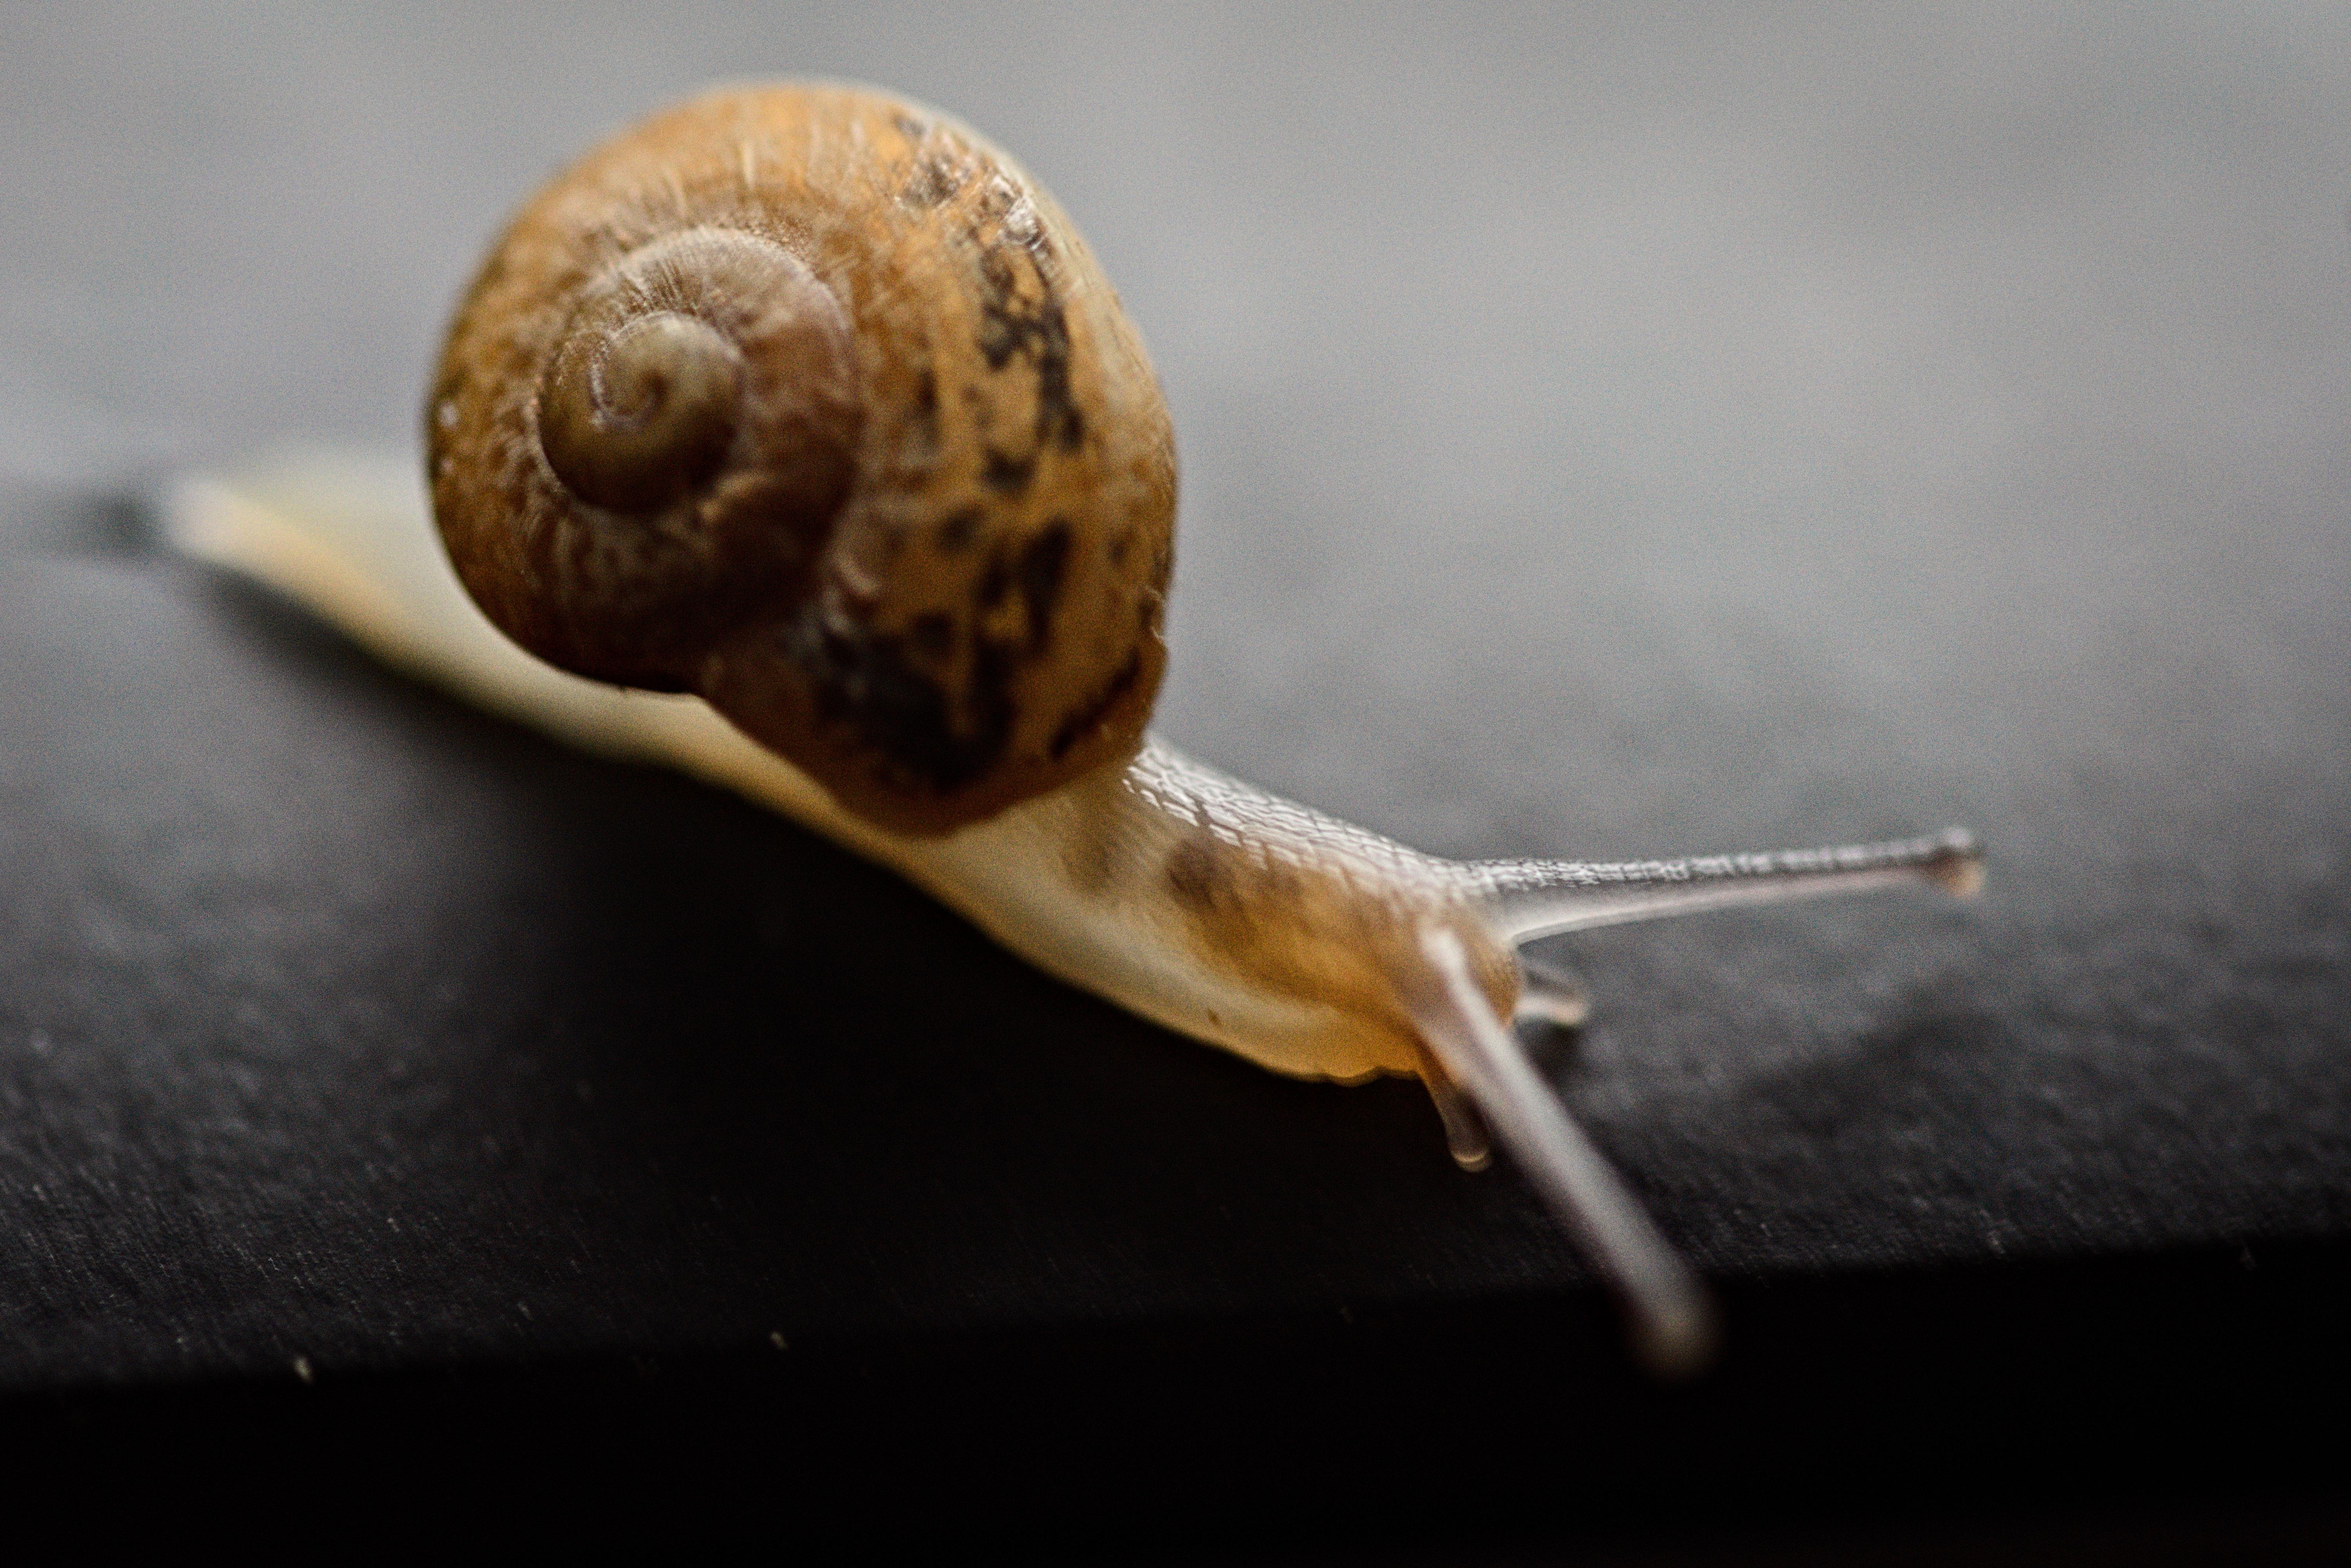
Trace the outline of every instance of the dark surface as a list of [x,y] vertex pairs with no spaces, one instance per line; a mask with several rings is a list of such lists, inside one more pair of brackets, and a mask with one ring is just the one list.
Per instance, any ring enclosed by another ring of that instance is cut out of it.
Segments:
[[[1677,23],[1494,12],[1412,33],[1305,13],[1273,27],[1130,16],[592,20],[538,41],[476,20],[412,37],[374,21],[0,20],[0,1435],[20,1457],[243,1457],[248,1479],[330,1463],[563,1464],[574,1482],[692,1455],[711,1502],[796,1487],[778,1530],[996,1529],[1120,1546],[1583,1545],[1612,1562],[1699,1557],[2294,1556],[2340,1545],[2351,1309],[2351,540],[2346,540],[2351,46],[2340,16],[2209,10],[1876,32],[1855,17]],[[500,210],[579,142],[705,78],[787,69],[881,78],[960,111],[1019,152],[1080,218],[1154,345],[1176,414],[1187,486],[1166,727],[1234,770],[1444,853],[1626,856],[1813,842],[1967,822],[1991,845],[1988,894],[1713,916],[1562,946],[1597,1001],[1562,1087],[1728,1307],[1729,1356],[1701,1386],[1659,1390],[1626,1369],[1604,1308],[1515,1176],[1460,1176],[1416,1087],[1296,1085],[1161,1033],[1031,974],[901,884],[725,796],[570,755],[398,682],[268,600],[143,549],[140,486],[282,435],[401,441],[442,308]],[[1280,1531],[1240,1531],[1235,1510],[1271,1497]]]

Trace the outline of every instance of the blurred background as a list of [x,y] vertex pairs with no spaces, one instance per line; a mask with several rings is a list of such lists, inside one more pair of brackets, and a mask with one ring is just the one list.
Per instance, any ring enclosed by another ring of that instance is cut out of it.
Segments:
[[424,372],[453,299],[503,217],[555,167],[650,110],[716,80],[795,74],[872,80],[958,113],[1021,157],[1086,231],[1152,347],[1177,424],[1184,491],[1164,729],[1228,768],[1441,852],[1633,856],[1853,837],[1967,821],[1995,844],[1995,896],[2087,901],[2109,915],[2150,900],[2201,900],[2218,923],[2343,877],[2351,725],[2338,676],[2351,570],[2342,500],[2351,477],[2351,20],[2339,5],[1810,8],[882,5],[14,7],[0,20],[0,485],[40,493],[135,485],[293,442],[412,445]]
[[[1163,729],[1225,768],[1437,852],[1617,858],[1861,839],[1966,822],[1991,845],[1991,891],[1972,907],[1906,901],[1596,936],[1573,949],[1599,999],[1570,1096],[1710,1273],[2110,1255],[2351,1234],[2351,1082],[2341,987],[2351,967],[2351,12],[2340,5],[1833,7],[704,5],[0,7],[0,534],[53,551],[37,518],[292,442],[412,445],[425,371],[452,303],[503,217],[560,163],[655,107],[720,79],[818,75],[880,83],[956,113],[1015,153],[1077,219],[1151,346],[1176,424],[1184,495]],[[1308,1092],[1134,1052],[1137,1115],[1265,1118],[1194,1168],[1123,1172],[1113,1113],[1085,1179],[1166,1183],[1165,1213],[1104,1246],[1050,1218],[1051,1183],[995,1190],[946,1166],[971,1270],[1000,1270],[1005,1313],[1056,1310],[1050,1260],[1138,1310],[1389,1291],[1404,1300],[1576,1277],[1546,1228],[1499,1184],[1428,1200],[1423,1233],[1301,1197],[1320,1240],[1262,1211],[1263,1265],[1204,1260],[1170,1230],[1292,1134]],[[892,1311],[962,1312],[970,1281],[890,1264]],[[455,853],[407,873],[457,890],[489,873]],[[1375,1163],[1335,1184],[1386,1202]],[[1395,1099],[1394,1124],[1433,1129],[1423,1105]]]

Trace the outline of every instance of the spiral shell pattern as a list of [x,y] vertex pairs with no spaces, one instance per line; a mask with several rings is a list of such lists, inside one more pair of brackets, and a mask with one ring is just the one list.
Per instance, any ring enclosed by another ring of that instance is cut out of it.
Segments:
[[526,205],[484,266],[452,326],[427,412],[435,515],[460,579],[495,623],[542,658],[596,679],[701,694],[749,734],[814,776],[853,812],[898,831],[949,831],[1134,752],[1165,663],[1161,621],[1172,558],[1175,472],[1171,429],[1143,345],[1070,221],[1011,161],[953,120],[884,94],[838,86],[726,89],[661,115],[590,155]]

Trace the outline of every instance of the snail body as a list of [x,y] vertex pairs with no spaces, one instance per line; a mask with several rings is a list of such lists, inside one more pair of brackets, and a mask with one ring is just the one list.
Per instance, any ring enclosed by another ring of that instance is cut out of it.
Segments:
[[1167,1027],[1287,1074],[1346,1082],[1410,1072],[1429,1085],[1457,1159],[1483,1166],[1490,1133],[1510,1150],[1627,1302],[1644,1352],[1661,1368],[1696,1365],[1711,1340],[1704,1294],[1530,1065],[1506,1026],[1519,1011],[1577,1021],[1582,998],[1521,970],[1518,945],[1550,933],[1721,905],[1919,882],[1971,889],[1979,855],[1965,833],[1839,850],[1615,865],[1439,860],[1271,795],[1190,760],[1145,730],[1161,673],[1176,482],[1169,423],[1142,344],[1067,217],[1012,162],[946,116],[865,89],[787,86],[722,90],[660,116],[582,160],[524,208],[462,302],[427,402],[428,471],[438,548],[413,485],[374,465],[316,458],[179,487],[169,507],[176,543],[293,594],[394,664],[590,749],[673,766],[748,795],[915,882],[1039,967]]

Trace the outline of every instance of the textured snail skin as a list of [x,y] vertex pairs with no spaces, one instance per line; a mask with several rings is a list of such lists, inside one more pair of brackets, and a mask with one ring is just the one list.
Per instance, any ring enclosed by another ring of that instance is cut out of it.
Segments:
[[1420,969],[1411,951],[1420,924],[1433,918],[1457,930],[1474,953],[1489,1006],[1507,1018],[1520,985],[1509,935],[1492,922],[1483,870],[1430,857],[1199,765],[1152,737],[1133,755],[951,834],[898,832],[850,811],[831,791],[693,696],[632,690],[569,674],[524,652],[486,619],[451,573],[406,465],[395,460],[306,453],[232,476],[184,482],[169,500],[170,534],[179,549],[269,584],[332,622],[387,664],[590,752],[673,768],[738,792],[909,878],[1037,967],[1143,1016],[1288,1075],[1354,1083],[1383,1073],[1435,1073],[1411,1014],[1408,978]]
[[587,749],[672,766],[742,792],[909,878],[1039,967],[1154,1020],[1286,1074],[1345,1082],[1413,1072],[1428,1084],[1457,1159],[1476,1169],[1499,1138],[1625,1301],[1644,1358],[1668,1373],[1701,1364],[1713,1340],[1705,1294],[1531,1066],[1506,1027],[1518,1010],[1578,1022],[1581,993],[1524,977],[1516,947],[1548,934],[1715,907],[1926,883],[1972,892],[1980,856],[1964,832],[1844,849],[1608,865],[1542,861],[1458,863],[1426,855],[1217,773],[1143,733],[1160,674],[1175,484],[1168,422],[1138,341],[1066,220],[1001,154],[931,111],[857,89],[779,87],[720,92],[661,117],[585,160],[523,210],[464,302],[430,402],[432,505],[448,551],[437,549],[412,476],[321,457],[179,488],[167,504],[175,543],[292,594],[392,664]]
[[938,832],[971,823],[1134,751],[1165,664],[1161,620],[1172,558],[1176,471],[1168,418],[1142,343],[1070,220],[1009,159],[951,119],[883,93],[831,85],[719,90],[656,117],[582,159],[522,208],[465,296],[435,374],[426,416],[433,505],[458,576],[492,620],[524,647],[576,674],[650,689],[694,691],[820,781],[854,813],[901,831]]

